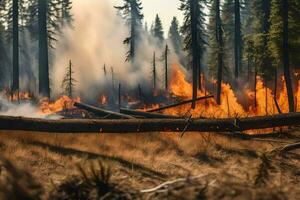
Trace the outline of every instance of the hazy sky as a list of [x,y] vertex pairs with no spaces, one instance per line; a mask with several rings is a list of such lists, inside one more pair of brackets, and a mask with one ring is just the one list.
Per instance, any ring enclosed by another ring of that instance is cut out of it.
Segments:
[[[156,14],[159,14],[162,20],[166,35],[168,31],[173,17],[174,16],[176,16],[179,20],[181,22],[183,17],[182,12],[178,10],[179,4],[180,6],[180,1],[178,0],[142,0],[143,10],[143,12],[145,16],[145,20],[148,24],[149,29],[151,25],[155,18]],[[111,0],[113,6],[114,5],[122,5],[122,0]]]

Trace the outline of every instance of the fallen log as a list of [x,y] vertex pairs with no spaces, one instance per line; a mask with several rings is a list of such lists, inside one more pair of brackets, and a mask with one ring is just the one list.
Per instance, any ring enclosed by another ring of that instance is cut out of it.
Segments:
[[[147,110],[147,112],[157,112],[171,108],[177,107],[183,105],[188,104],[193,102],[193,100],[186,100],[188,101],[184,101],[177,103],[169,105],[154,109]],[[196,103],[198,101],[207,99],[215,97],[213,95],[210,95],[206,96],[200,97],[196,99]]]
[[76,107],[80,109],[82,109],[90,112],[95,114],[96,115],[100,117],[102,117],[106,119],[132,119],[136,118],[132,116],[119,113],[107,110],[96,107],[82,103],[75,102],[74,105]]
[[166,115],[158,113],[151,113],[135,110],[126,109],[122,108],[121,110],[120,108],[120,113],[129,115],[134,116],[146,118],[151,119],[182,119],[182,117],[170,115]]
[[[0,116],[0,130],[13,130],[30,131],[45,132],[68,133],[95,133],[99,132],[110,133],[124,133],[147,132],[182,132],[186,126],[187,122],[186,119],[130,119],[108,120],[72,119],[49,120],[47,119],[37,119],[18,117],[4,116]],[[186,131],[201,132],[229,132],[259,129],[288,126],[293,126],[300,125],[300,113],[292,113],[288,114],[280,114],[272,116],[253,117],[237,119],[233,118],[225,119],[192,119]]]
[[300,142],[296,143],[287,145],[281,149],[281,152],[284,153],[300,149]]

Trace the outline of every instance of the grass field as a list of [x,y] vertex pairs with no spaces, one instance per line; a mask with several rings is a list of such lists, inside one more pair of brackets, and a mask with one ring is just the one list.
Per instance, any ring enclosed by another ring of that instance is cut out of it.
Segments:
[[[256,140],[247,140],[206,133],[186,133],[182,139],[177,133],[118,134],[56,134],[0,131],[1,166],[0,199],[49,199],[53,200],[66,199],[267,199],[273,200],[280,199],[300,199],[300,152],[295,151],[287,154],[280,154],[276,149],[296,141],[300,141],[300,131],[293,130],[272,138],[263,138]],[[150,191],[142,191],[155,187],[167,181],[174,181],[163,187]]]

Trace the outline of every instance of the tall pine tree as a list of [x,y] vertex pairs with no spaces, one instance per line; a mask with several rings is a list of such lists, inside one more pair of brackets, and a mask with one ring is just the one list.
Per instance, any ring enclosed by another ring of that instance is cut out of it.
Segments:
[[193,101],[192,106],[193,110],[196,106],[197,91],[198,87],[202,89],[201,83],[201,79],[200,75],[202,74],[201,69],[201,59],[204,51],[205,41],[205,30],[204,26],[205,22],[204,3],[206,1],[196,0],[181,0],[181,5],[179,9],[184,12],[184,23],[181,29],[184,39],[184,50],[188,51],[190,64],[192,67],[192,75],[193,91],[192,95]]
[[130,61],[133,62],[135,61],[136,53],[136,49],[138,45],[138,43],[140,39],[140,32],[142,28],[142,24],[143,14],[141,13],[142,9],[142,4],[140,0],[123,0],[124,2],[123,6],[115,6],[115,8],[122,12],[130,27],[130,35],[125,39],[123,43],[129,45],[130,47],[129,51],[127,53],[126,57],[126,61]]
[[162,24],[161,20],[158,15],[157,13],[153,27],[153,37],[157,40],[158,44],[162,44],[162,43],[164,40],[164,33]]
[[182,49],[182,39],[180,34],[179,25],[178,19],[175,17],[173,17],[169,31],[168,36],[171,43],[173,47],[176,54],[179,55],[179,54]]

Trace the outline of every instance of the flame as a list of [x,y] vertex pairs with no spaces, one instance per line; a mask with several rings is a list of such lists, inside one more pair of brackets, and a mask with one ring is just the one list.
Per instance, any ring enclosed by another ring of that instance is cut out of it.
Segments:
[[107,105],[108,101],[107,96],[103,95],[101,95],[99,99],[100,106],[101,105]]
[[56,101],[51,103],[47,98],[42,99],[39,104],[40,115],[41,114],[48,115],[53,114],[59,112],[63,110],[69,109],[73,109],[74,107],[74,103],[76,102],[80,102],[80,98],[72,99],[67,96],[63,96],[56,100]]
[[[179,115],[183,116],[188,114],[194,117],[208,117],[219,118],[236,117],[259,116],[277,114],[279,113],[276,105],[273,91],[265,86],[261,78],[257,76],[256,95],[256,106],[253,106],[255,99],[254,91],[247,90],[243,91],[248,99],[248,100],[252,105],[245,106],[238,102],[238,100],[233,90],[229,84],[223,83],[222,82],[221,105],[218,105],[214,99],[209,99],[202,101],[197,102],[195,110],[191,110],[191,105],[185,105],[169,109],[164,111],[165,114],[175,115]],[[172,70],[172,75],[170,87],[170,92],[174,95],[181,98],[186,99],[191,99],[192,95],[192,84],[187,81],[184,70],[178,65],[174,64]],[[276,99],[280,108],[281,112],[286,113],[288,112],[288,105],[286,88],[283,77],[282,80],[282,87],[280,91],[278,91],[279,97]],[[295,100],[297,108],[297,111],[300,111],[300,81],[299,81],[295,96]],[[205,92],[198,91],[198,96],[205,96]]]

